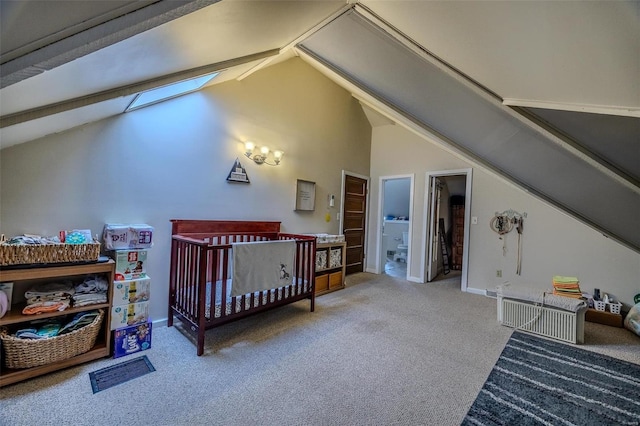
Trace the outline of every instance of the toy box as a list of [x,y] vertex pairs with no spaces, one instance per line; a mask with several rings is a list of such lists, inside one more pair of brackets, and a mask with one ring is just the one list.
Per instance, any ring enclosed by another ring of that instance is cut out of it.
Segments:
[[103,237],[105,249],[109,250],[136,249],[151,248],[152,244],[153,227],[146,224],[105,224],[103,232]]
[[146,277],[147,250],[117,250],[119,251],[114,251],[112,255],[116,263],[115,272],[115,280],[120,281],[144,278]]
[[145,323],[118,329],[114,331],[114,358],[116,358],[128,355],[148,349],[151,347],[152,334],[152,323],[150,320]]
[[145,278],[132,280],[118,281],[114,281],[113,286],[112,306],[120,306],[135,303],[148,301],[150,297],[150,286],[151,280],[149,276]]
[[149,302],[140,302],[125,305],[112,307],[111,312],[111,325],[110,329],[113,330],[147,322],[149,319]]

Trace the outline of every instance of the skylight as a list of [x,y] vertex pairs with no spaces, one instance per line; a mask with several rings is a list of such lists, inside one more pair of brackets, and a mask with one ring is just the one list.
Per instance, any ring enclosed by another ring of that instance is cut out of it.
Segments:
[[199,90],[203,86],[208,82],[217,76],[220,72],[215,72],[213,73],[178,82],[163,86],[143,92],[137,95],[124,112],[127,112],[160,102]]

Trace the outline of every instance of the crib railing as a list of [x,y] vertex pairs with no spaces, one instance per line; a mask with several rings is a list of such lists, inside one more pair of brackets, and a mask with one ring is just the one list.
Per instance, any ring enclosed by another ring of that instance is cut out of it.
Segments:
[[[205,328],[214,323],[222,323],[253,312],[292,302],[304,298],[311,298],[311,311],[314,311],[315,249],[315,238],[303,235],[279,233],[259,233],[243,233],[221,234],[217,233],[178,235],[172,236],[169,306],[169,325],[171,325],[174,312],[192,324],[192,328]],[[232,273],[232,244],[238,242],[270,241],[277,240],[296,240],[294,282],[283,287],[238,296],[228,297]]]

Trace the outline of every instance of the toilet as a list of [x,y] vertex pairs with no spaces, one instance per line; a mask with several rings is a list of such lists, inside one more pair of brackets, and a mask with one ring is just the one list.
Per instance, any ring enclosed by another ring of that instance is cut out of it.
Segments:
[[402,243],[397,246],[397,251],[394,256],[394,261],[401,261],[406,262],[407,260],[408,242],[408,232],[402,232]]

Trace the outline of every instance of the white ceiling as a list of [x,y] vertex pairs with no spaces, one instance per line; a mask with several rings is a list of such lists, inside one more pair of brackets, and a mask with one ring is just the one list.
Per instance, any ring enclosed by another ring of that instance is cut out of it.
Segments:
[[543,101],[552,103],[640,109],[640,2],[636,1],[407,1],[363,1],[366,6],[420,45],[503,98]]
[[[581,111],[590,107],[608,113],[640,116],[640,1],[549,2],[527,1],[516,2],[434,1],[363,1],[358,2],[430,52],[502,98],[522,105]],[[317,25],[346,8],[349,1],[249,1],[223,0],[199,9],[198,0],[185,0],[195,11],[125,39],[0,90],[0,116],[18,115],[17,122],[31,117],[21,113],[105,91],[110,91],[170,74],[209,65],[221,64],[248,55],[289,47]],[[2,64],[18,59],[52,41],[99,26],[100,22],[153,3],[149,1],[61,1],[23,0],[19,2],[2,1]],[[91,113],[71,113],[37,124],[9,126],[4,122],[0,133],[3,148],[111,115],[118,111],[93,107]],[[218,83],[240,76],[262,62],[255,60],[229,68],[214,83]],[[73,110],[84,103],[72,103]],[[51,114],[55,108],[38,114]]]
[[[281,56],[278,60],[289,57],[293,52],[278,52],[346,4],[339,1],[303,1],[299,2],[267,1],[239,1],[225,0],[211,5],[83,56],[47,71],[3,88],[0,92],[0,115],[5,117],[44,107],[68,102],[78,114],[55,114],[56,129],[43,122],[37,124],[3,126],[0,135],[2,147],[6,147],[59,131],[61,127],[71,128],[85,123],[88,116],[98,120],[114,113],[106,108],[101,115],[99,108],[85,106],[81,98],[103,92],[114,92],[106,97],[118,96],[117,89],[188,70],[211,66],[227,70],[214,80],[216,84],[239,77],[261,63],[261,59],[246,61],[243,57],[263,52],[265,57]],[[4,11],[10,2],[2,2],[2,14],[3,64],[20,45],[5,47],[4,34],[14,28],[37,26],[37,22],[55,20],[61,30],[72,26],[75,15],[51,15],[51,3],[63,10],[74,7],[78,2],[25,0],[21,2],[19,10]],[[108,13],[111,1],[92,1],[87,3],[104,5],[96,9],[96,13]],[[6,39],[14,43],[25,43],[27,35]],[[90,115],[81,111],[89,107],[95,112]],[[14,21],[4,25],[10,15]],[[45,113],[56,112],[54,107]],[[33,36],[44,36],[41,31]],[[49,22],[49,31],[55,33]]]
[[[489,1],[305,0],[291,1],[269,0],[98,0],[86,1],[64,0],[0,1],[0,148],[6,148],[121,113],[137,93],[157,86],[214,71],[223,71],[211,84],[244,78],[266,66],[290,58],[299,51],[294,48],[331,22],[339,21],[349,9],[356,7],[358,14],[376,23],[422,57],[436,57],[436,65],[462,81],[474,83],[484,94],[509,106],[536,125],[544,135],[582,159],[575,166],[596,168],[636,202],[640,189],[640,1]],[[390,117],[365,106],[372,125],[390,124]],[[333,47],[351,42],[356,32],[347,30]],[[391,71],[381,76],[386,84],[403,73]],[[332,78],[348,90],[353,87],[333,74]],[[351,54],[366,61],[363,51]],[[596,228],[606,230],[608,225],[595,223]],[[638,250],[640,244],[633,239],[632,246]],[[323,67],[306,56],[318,69]],[[360,97],[362,86],[353,92]],[[526,181],[525,188],[537,182]]]

